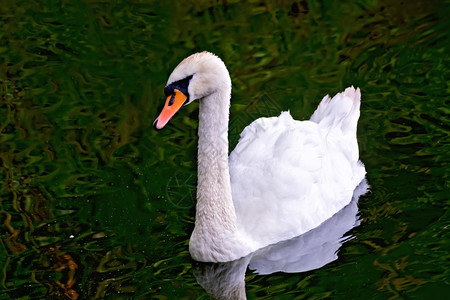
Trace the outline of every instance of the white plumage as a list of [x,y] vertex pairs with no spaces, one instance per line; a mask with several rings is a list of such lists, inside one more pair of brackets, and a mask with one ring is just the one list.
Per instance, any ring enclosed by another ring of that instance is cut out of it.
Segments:
[[[224,63],[216,56],[206,51],[192,55],[180,63],[172,73],[167,86],[192,76],[188,83],[186,104],[200,98],[199,118],[198,182],[196,220],[195,228],[190,241],[190,251],[193,258],[200,261],[219,262],[232,261],[266,246],[295,237],[317,227],[351,202],[353,190],[365,178],[365,168],[360,161],[356,133],[360,102],[360,90],[351,87],[331,99],[327,96],[323,99],[309,121],[295,121],[288,112],[282,112],[279,117],[260,118],[244,129],[238,144],[228,158],[228,122],[231,87],[231,81]],[[154,123],[159,130],[167,121],[160,116]]]

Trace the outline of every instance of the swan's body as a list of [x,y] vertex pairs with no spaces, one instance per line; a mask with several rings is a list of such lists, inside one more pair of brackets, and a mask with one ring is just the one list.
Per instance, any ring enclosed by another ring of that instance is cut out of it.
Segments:
[[206,51],[192,55],[181,62],[170,75],[165,91],[168,97],[165,108],[154,124],[157,129],[161,129],[183,104],[187,104],[196,99],[201,99],[199,108],[198,175],[196,219],[189,245],[190,253],[195,260],[210,262],[223,262],[235,260],[266,246],[298,236],[318,226],[339,211],[351,201],[353,191],[365,176],[365,169],[359,159],[356,129],[359,116],[360,91],[352,87],[337,95],[331,101],[328,95],[324,98],[309,121],[294,121],[288,112],[284,112],[278,117],[260,118],[244,129],[238,144],[228,159],[228,124],[231,89],[231,80],[224,63],[216,56]]

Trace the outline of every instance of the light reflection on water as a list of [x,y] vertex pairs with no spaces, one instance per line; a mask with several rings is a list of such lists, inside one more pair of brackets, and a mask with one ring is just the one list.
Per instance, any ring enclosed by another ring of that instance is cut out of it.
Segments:
[[195,185],[197,106],[191,105],[163,132],[156,134],[150,127],[163,98],[163,89],[168,73],[180,59],[195,51],[210,50],[222,57],[229,67],[233,81],[230,138],[233,147],[243,128],[259,116],[277,115],[279,110],[289,110],[298,119],[308,118],[323,95],[335,93],[352,84],[362,89],[362,104],[358,135],[362,160],[366,165],[372,192],[359,201],[361,225],[350,232],[355,238],[344,244],[337,260],[319,269],[297,274],[277,273],[260,277],[248,270],[245,279],[248,298],[275,297],[333,298],[440,297],[448,293],[448,167],[448,52],[449,5],[443,2],[391,4],[380,1],[349,3],[338,1],[321,4],[304,1],[214,4],[206,3],[101,4],[96,2],[56,3],[30,3],[2,5],[0,75],[0,166],[2,182],[0,195],[2,234],[0,296],[8,298],[28,297],[34,299],[57,297],[76,298],[129,297],[207,298],[205,291],[196,283],[187,249],[187,240],[193,227],[194,206],[191,187]]

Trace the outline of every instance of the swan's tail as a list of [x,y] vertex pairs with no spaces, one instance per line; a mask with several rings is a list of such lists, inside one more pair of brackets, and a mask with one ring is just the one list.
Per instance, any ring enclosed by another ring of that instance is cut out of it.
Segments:
[[336,94],[332,99],[327,95],[323,99],[311,117],[310,120],[319,124],[323,127],[330,129],[337,127],[340,127],[343,133],[356,133],[356,128],[360,113],[360,104],[361,94],[359,88],[355,89],[353,86],[347,88],[344,92]]

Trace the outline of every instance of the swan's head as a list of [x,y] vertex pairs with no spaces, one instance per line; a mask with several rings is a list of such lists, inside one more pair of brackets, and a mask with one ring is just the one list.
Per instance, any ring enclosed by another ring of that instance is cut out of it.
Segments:
[[227,93],[229,97],[231,93],[231,80],[227,68],[221,59],[215,55],[206,51],[194,54],[184,59],[174,70],[169,77],[167,84],[164,90],[166,97],[165,105],[160,114],[154,123],[154,128],[160,130],[165,126],[181,107],[190,103],[195,100],[203,98],[215,93]]

